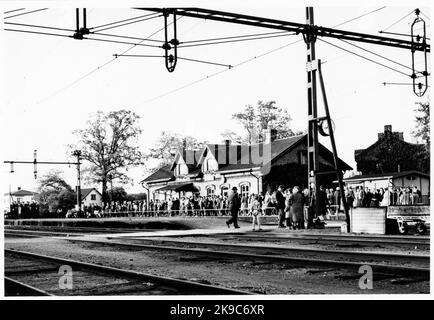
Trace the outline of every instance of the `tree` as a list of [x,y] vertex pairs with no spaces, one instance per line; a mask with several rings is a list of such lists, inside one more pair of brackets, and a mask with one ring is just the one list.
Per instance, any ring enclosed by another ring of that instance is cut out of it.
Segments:
[[287,110],[277,106],[275,101],[264,102],[260,99],[255,107],[247,105],[243,112],[235,113],[232,117],[243,125],[247,132],[247,142],[251,144],[252,143],[259,142],[264,140],[264,131],[267,129],[277,129],[279,137],[285,137],[294,135],[294,133],[290,127],[291,118]]
[[186,149],[200,149],[204,147],[207,142],[205,141],[201,141],[191,136],[182,136],[179,134],[166,131],[162,131],[159,137],[153,147],[149,149],[148,153],[144,156],[147,160],[152,159],[159,160],[159,167],[169,164],[173,159],[174,154],[179,150],[183,148],[185,143]]
[[139,149],[138,140],[142,131],[138,125],[139,116],[132,111],[124,110],[120,110],[107,113],[100,111],[93,115],[87,122],[86,128],[74,131],[79,140],[78,144],[70,147],[72,150],[76,149],[81,150],[81,155],[83,159],[88,161],[90,165],[85,171],[93,182],[102,183],[102,193],[104,202],[108,201],[107,186],[110,177],[111,180],[117,180],[121,183],[127,183],[130,179],[125,172],[131,167],[143,164],[143,155]]
[[425,143],[426,149],[429,154],[430,150],[430,113],[429,102],[421,103],[423,102],[417,102],[417,107],[415,110],[416,114],[415,118],[416,124],[416,128],[413,132],[413,135],[417,138],[421,138],[424,143]]
[[225,130],[224,132],[220,134],[224,140],[229,140],[238,144],[247,143],[248,143],[248,139],[246,139],[242,137],[236,133],[230,130]]
[[60,208],[64,214],[68,209],[73,208],[76,203],[76,194],[72,188],[64,179],[61,171],[54,170],[41,177],[38,181],[38,193],[37,199],[41,207],[41,212],[56,212]]
[[123,187],[121,186],[116,186],[118,187],[113,187],[113,188],[110,192],[111,196],[111,200],[114,201],[122,202],[127,200],[127,193]]
[[236,113],[232,115],[232,118],[235,119],[242,124],[244,128],[247,132],[247,140],[250,145],[253,142],[254,138],[257,134],[257,119],[254,107],[250,105],[246,105],[246,106],[243,112]]

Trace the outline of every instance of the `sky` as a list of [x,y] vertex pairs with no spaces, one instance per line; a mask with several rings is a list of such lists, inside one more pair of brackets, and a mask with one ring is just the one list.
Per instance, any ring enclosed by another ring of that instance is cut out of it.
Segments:
[[[39,161],[70,161],[67,145],[78,141],[72,132],[83,127],[89,116],[99,110],[107,112],[124,108],[135,111],[141,118],[140,125],[143,131],[139,144],[144,151],[153,145],[163,130],[217,143],[222,141],[221,133],[228,129],[240,133],[244,130],[232,117],[233,113],[241,111],[248,104],[254,105],[259,100],[275,100],[278,106],[287,109],[292,118],[291,127],[295,130],[305,130],[307,125],[306,74],[306,49],[301,35],[262,40],[183,48],[177,52],[180,57],[207,61],[236,66],[232,68],[181,60],[172,74],[166,71],[163,58],[120,57],[111,62],[114,54],[119,54],[130,48],[128,54],[162,55],[164,49],[111,43],[6,31],[0,31],[1,72],[0,111],[1,157],[1,191],[6,192],[18,189],[36,190],[37,182],[33,177],[33,166],[15,164],[15,173],[9,173],[10,167],[2,162],[8,160],[33,160],[33,150],[37,149]],[[411,86],[382,85],[383,81],[410,83],[410,70],[333,39],[323,39],[329,42],[349,49],[400,70],[402,74],[366,60],[317,40],[317,57],[323,61],[323,74],[331,114],[336,126],[336,139],[339,157],[355,168],[354,150],[365,148],[374,143],[386,124],[392,125],[394,131],[404,132],[405,141],[416,142],[411,133],[415,126],[414,113],[415,103],[429,100],[429,92],[422,99],[414,95]],[[336,2],[315,7],[315,24],[332,27],[342,23],[340,29],[373,34],[386,28],[418,7],[429,17],[431,12],[424,1],[414,1],[411,6],[384,6],[382,2],[367,1],[365,6],[343,6]],[[177,22],[179,41],[186,41],[267,32],[271,30],[184,17]],[[206,0],[201,7],[304,23],[305,9],[302,3],[295,2],[290,6],[281,2],[267,1],[267,5],[255,1],[243,6],[223,1],[217,6]],[[67,2],[48,2],[50,9],[3,20],[9,22],[75,29],[75,9]],[[89,27],[142,15],[148,12],[124,7],[87,6]],[[163,27],[162,17],[103,31],[112,34],[146,38]],[[357,44],[407,66],[411,66],[411,53],[407,50],[364,44]],[[74,167],[62,166],[51,167],[39,166],[37,175],[41,176],[51,169],[62,170],[67,181],[74,187],[76,179]],[[148,174],[141,167],[130,171],[134,183],[124,187],[131,192],[143,191],[138,182]],[[407,34],[416,15],[412,14],[387,30]],[[20,8],[19,1],[0,3],[2,12]],[[34,1],[26,10],[47,7],[47,3]],[[380,8],[380,10],[348,23],[343,22]],[[318,110],[323,115],[323,105],[318,91]],[[10,29],[37,30],[33,28],[8,25]],[[164,32],[158,32],[151,39],[163,40]],[[328,139],[321,137],[320,142],[328,146]],[[73,34],[67,31],[55,31],[62,34]],[[97,37],[107,39],[116,39],[103,36]]]

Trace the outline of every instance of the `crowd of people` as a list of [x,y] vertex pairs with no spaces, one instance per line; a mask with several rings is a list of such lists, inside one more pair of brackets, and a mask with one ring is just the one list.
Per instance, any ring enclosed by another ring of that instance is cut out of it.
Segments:
[[10,209],[9,213],[12,219],[13,218],[19,218],[17,217],[26,218],[34,218],[39,216],[39,212],[40,208],[38,203],[36,201],[32,200],[31,202],[27,201],[25,202],[21,202],[13,201],[10,205]]
[[[72,208],[66,212],[60,209],[55,213],[56,217],[77,218],[94,218],[132,216],[154,217],[163,216],[228,216],[232,214],[230,199],[232,191],[229,195],[215,195],[201,196],[197,195],[185,196],[178,198],[170,197],[165,200],[160,199],[152,200],[148,203],[144,200],[128,201],[115,201],[106,203],[101,206],[93,205],[82,207],[81,214]],[[301,189],[296,186],[289,188],[280,185],[276,191],[269,190],[263,194],[238,194],[239,201],[238,216],[254,216],[257,224],[261,222],[255,217],[274,215],[279,215],[279,225],[282,226],[287,219],[287,227],[294,228],[300,228],[304,223],[302,216],[303,207],[308,205],[308,189]],[[395,187],[374,189],[359,187],[345,187],[344,192],[348,208],[361,207],[374,207],[394,205],[410,205],[422,203],[421,191],[416,187]],[[335,215],[343,210],[343,204],[339,187],[335,188],[325,188],[321,186],[318,198],[321,208],[317,216]],[[30,202],[13,202],[10,206],[9,216],[19,218],[36,218],[40,216],[39,204],[35,201]]]
[[[396,205],[414,205],[422,203],[422,195],[420,190],[416,186],[412,187],[400,187],[378,188],[379,189],[358,186],[353,189],[352,187],[346,187],[344,188],[347,203],[350,208],[355,207],[374,207]],[[338,211],[342,205],[340,198],[339,188],[335,191],[332,189],[326,191],[327,195],[327,200],[331,203],[338,205]]]

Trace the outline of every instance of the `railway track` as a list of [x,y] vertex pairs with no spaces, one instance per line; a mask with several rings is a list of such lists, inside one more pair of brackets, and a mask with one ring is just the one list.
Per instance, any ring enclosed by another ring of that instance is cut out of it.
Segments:
[[[261,234],[257,235],[242,233],[232,234],[214,234],[212,237],[229,241],[231,240],[244,241],[291,242],[315,244],[333,244],[337,247],[361,247],[365,246],[370,247],[380,247],[391,246],[422,249],[430,249],[430,237],[412,236],[385,236],[383,237],[379,236],[337,235],[333,235],[319,234],[315,235],[309,234],[279,234],[267,235]],[[191,237],[210,237],[212,236],[203,234],[205,235],[191,235]]]
[[[268,247],[262,247],[262,252],[258,253],[255,248],[250,248],[241,250],[238,245],[231,247],[225,246],[220,250],[209,249],[219,244],[205,245],[201,247],[187,247],[183,242],[181,246],[170,246],[161,244],[149,244],[113,241],[108,241],[72,238],[67,241],[96,246],[121,246],[135,251],[146,250],[165,252],[172,252],[179,253],[183,255],[214,257],[217,261],[231,259],[247,261],[261,261],[265,263],[281,263],[297,267],[324,267],[340,269],[345,269],[357,272],[362,265],[367,265],[371,266],[374,272],[411,276],[421,276],[429,280],[429,256],[418,256],[396,255],[390,254],[384,256],[380,254],[370,256],[369,253],[360,259],[358,252],[347,252],[342,254],[342,251],[338,250],[330,252],[325,252],[320,250],[310,251],[308,256],[303,249],[298,250],[298,254],[289,254],[290,250],[283,250],[280,248],[274,251]],[[353,257],[352,261],[348,258],[349,254]]]
[[[298,247],[290,248],[281,246],[234,244],[211,242],[197,242],[180,240],[147,238],[134,238],[130,237],[120,238],[106,238],[110,241],[101,240],[83,239],[71,238],[65,239],[74,242],[87,243],[95,245],[121,246],[137,250],[158,250],[180,252],[188,253],[198,255],[211,255],[217,257],[223,258],[227,257],[239,259],[259,259],[263,261],[289,263],[298,265],[323,266],[353,269],[363,264],[369,264],[375,269],[382,272],[411,273],[416,273],[429,274],[429,256],[416,254],[396,254],[379,252],[317,249]],[[44,234],[32,235],[38,237],[44,237]]]
[[[241,295],[250,294],[247,292],[208,284],[157,276],[145,273],[67,259],[21,251],[5,249],[5,296],[18,295],[41,296],[46,295],[78,295],[82,296],[91,295],[219,295]],[[72,271],[72,287],[61,289],[59,283],[59,278],[64,275],[59,273],[60,266],[70,266]]]
[[89,227],[80,227],[48,226],[25,226],[21,225],[19,226],[5,225],[3,230],[36,231],[57,232],[64,233],[68,232],[69,233],[121,233],[145,232],[149,232],[160,231],[164,229],[147,229],[123,228]]

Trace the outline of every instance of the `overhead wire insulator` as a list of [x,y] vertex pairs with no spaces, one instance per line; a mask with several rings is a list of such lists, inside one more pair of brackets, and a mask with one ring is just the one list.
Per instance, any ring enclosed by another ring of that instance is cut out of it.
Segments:
[[37,150],[34,150],[34,162],[33,160],[34,166],[34,178],[37,179]]
[[[166,68],[169,72],[173,72],[176,66],[178,57],[177,54],[177,48],[179,44],[177,37],[176,15],[176,11],[173,11],[173,38],[170,40],[168,40],[168,16],[170,15],[170,11],[166,10],[163,14],[164,18],[165,41],[162,47],[165,51],[165,62]],[[173,49],[173,53],[171,52]]]
[[80,12],[79,8],[76,8],[76,30],[73,36],[73,38],[78,40],[82,40],[85,38],[82,36],[90,34],[90,30],[87,27],[87,19],[86,8],[83,8],[83,27],[80,27]]
[[[419,97],[423,96],[427,90],[428,86],[428,78],[429,74],[427,70],[427,62],[426,29],[426,24],[424,20],[419,16],[421,10],[417,9],[415,11],[416,17],[411,26],[412,58],[412,74],[411,76],[413,84],[413,90],[415,94]],[[422,68],[415,68],[415,56],[416,52],[422,52],[424,61]],[[414,27],[419,27],[421,24],[422,36],[418,32],[416,35],[416,28]],[[424,51],[416,51],[416,47],[422,47]],[[417,80],[423,76],[424,81]]]

